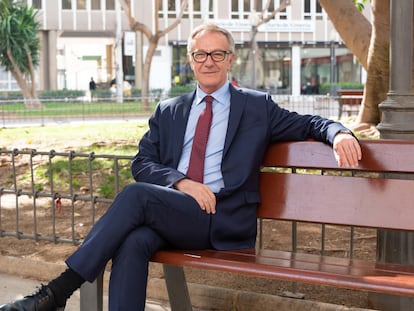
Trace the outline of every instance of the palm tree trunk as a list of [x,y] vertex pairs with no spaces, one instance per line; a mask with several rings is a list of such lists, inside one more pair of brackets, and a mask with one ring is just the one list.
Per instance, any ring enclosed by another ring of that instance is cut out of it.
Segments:
[[27,84],[24,76],[19,68],[15,62],[10,49],[7,50],[7,55],[12,65],[12,69],[10,71],[15,79],[21,90],[24,98],[25,106],[25,107],[30,108],[37,108],[41,107],[41,103],[39,99],[31,92],[31,90]]

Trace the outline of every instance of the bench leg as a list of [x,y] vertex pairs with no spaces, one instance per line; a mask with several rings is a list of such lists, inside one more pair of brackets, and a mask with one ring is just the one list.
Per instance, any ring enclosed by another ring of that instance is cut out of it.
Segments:
[[167,289],[170,302],[171,310],[174,311],[192,311],[192,307],[187,285],[183,268],[179,266],[168,265],[164,264],[163,266]]
[[80,311],[103,311],[103,276],[104,272],[102,271],[95,281],[92,283],[86,282],[81,286],[80,291]]

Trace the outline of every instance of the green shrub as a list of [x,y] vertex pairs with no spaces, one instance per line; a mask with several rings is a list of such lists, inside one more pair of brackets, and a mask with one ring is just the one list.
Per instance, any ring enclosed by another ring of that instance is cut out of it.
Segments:
[[[332,86],[333,86],[334,94],[331,95],[336,95],[336,91],[338,90],[345,89],[362,89],[364,88],[364,84],[352,82],[341,82],[337,83],[334,83]],[[319,89],[320,94],[327,94],[331,92],[331,85],[330,83],[324,83],[323,85],[322,83]]]
[[171,97],[182,95],[191,91],[194,90],[195,86],[194,84],[187,84],[185,85],[180,85],[172,86],[168,92],[168,96]]
[[38,91],[38,97],[41,99],[49,99],[53,98],[53,99],[57,98],[68,99],[72,99],[85,96],[85,91],[81,90],[46,90],[42,91]]
[[0,93],[0,100],[14,100],[23,99],[22,93],[19,91],[3,91],[1,92]]

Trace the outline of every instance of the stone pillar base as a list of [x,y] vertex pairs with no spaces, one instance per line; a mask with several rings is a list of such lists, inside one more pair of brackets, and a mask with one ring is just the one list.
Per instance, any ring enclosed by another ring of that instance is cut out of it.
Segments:
[[380,132],[382,139],[400,139],[405,140],[414,139],[414,93],[396,94],[390,93],[387,99],[378,106],[382,112],[381,123],[376,127]]

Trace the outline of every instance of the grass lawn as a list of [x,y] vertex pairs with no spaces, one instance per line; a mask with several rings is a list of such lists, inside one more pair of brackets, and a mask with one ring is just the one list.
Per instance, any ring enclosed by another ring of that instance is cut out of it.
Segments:
[[[6,114],[12,114],[17,117],[38,116],[63,116],[94,115],[109,114],[113,115],[122,114],[138,114],[143,112],[140,102],[126,101],[122,103],[117,103],[108,101],[104,102],[67,102],[63,101],[59,102],[50,102],[44,101],[41,108],[27,109],[22,102],[8,103],[1,106],[1,111]],[[150,104],[151,109],[153,109],[156,103],[154,102]]]
[[73,150],[77,152],[93,152],[102,154],[133,155],[137,152],[137,145],[139,140],[148,128],[146,121],[120,121],[118,122],[108,122],[88,124],[63,124],[59,125],[9,128],[0,129],[0,149],[35,149],[39,151],[48,151],[52,149],[56,151]]

